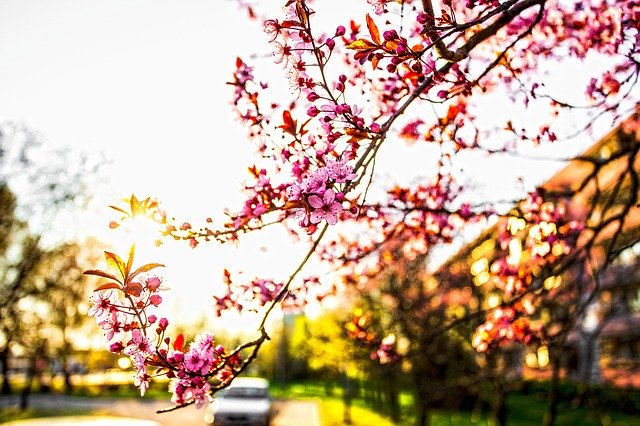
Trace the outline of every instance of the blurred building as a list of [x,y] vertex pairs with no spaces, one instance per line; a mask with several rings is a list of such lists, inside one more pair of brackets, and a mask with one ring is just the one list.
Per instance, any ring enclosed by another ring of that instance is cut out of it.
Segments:
[[[640,187],[640,113],[636,112],[615,129],[567,165],[541,186],[544,199],[566,201],[567,214],[586,224],[587,228],[576,241],[577,248],[568,262],[536,270],[528,288],[539,302],[532,318],[546,324],[546,331],[555,346],[562,377],[588,383],[604,381],[619,385],[640,387],[640,210],[638,202]],[[454,316],[459,317],[498,308],[509,302],[503,291],[493,282],[491,267],[495,260],[508,254],[510,247],[501,247],[500,236],[510,220],[515,221],[522,217],[522,203],[513,208],[512,214],[504,217],[439,267],[433,276],[454,298],[464,297],[463,310]],[[521,373],[526,377],[546,377],[550,376],[549,355],[550,347],[535,345],[522,351],[514,351],[513,367],[525,365]],[[524,227],[515,236],[526,235],[528,229]],[[459,299],[452,306],[461,305]]]

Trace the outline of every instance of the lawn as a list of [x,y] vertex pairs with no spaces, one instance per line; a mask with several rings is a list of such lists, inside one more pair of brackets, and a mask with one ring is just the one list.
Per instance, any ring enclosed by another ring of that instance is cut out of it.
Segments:
[[[271,389],[275,398],[296,398],[303,399],[312,398],[320,401],[321,405],[324,425],[331,426],[343,424],[344,405],[339,385],[332,388],[321,382],[301,382],[282,385],[274,383]],[[582,407],[573,409],[568,402],[562,402],[559,407],[556,425],[561,426],[579,425],[584,426],[610,425],[621,426],[640,425],[640,416],[586,409]],[[547,403],[543,393],[532,393],[530,394],[512,394],[508,400],[508,424],[516,426],[540,426],[547,411]],[[496,424],[486,413],[433,411],[431,422],[433,426],[457,425],[464,426],[483,426]],[[377,412],[376,408],[371,406],[361,398],[357,398],[352,401],[351,416],[353,425],[376,425],[385,426],[394,424],[389,417]],[[412,425],[416,422],[412,396],[408,391],[401,394],[401,407],[402,415],[398,425]],[[327,395],[327,388],[331,389],[330,395]]]

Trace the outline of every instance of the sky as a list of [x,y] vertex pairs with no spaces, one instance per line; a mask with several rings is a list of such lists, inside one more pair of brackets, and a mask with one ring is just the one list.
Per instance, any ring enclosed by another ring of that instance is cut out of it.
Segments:
[[[189,322],[206,313],[210,318],[211,293],[220,286],[223,267],[269,276],[286,276],[296,267],[298,250],[276,231],[260,239],[250,239],[241,247],[208,245],[195,250],[169,242],[160,250],[134,233],[114,237],[106,226],[112,214],[107,206],[133,193],[139,197],[156,196],[172,215],[195,221],[218,214],[226,207],[241,206],[240,188],[253,151],[229,107],[231,89],[224,83],[231,78],[236,56],[260,55],[272,86],[287,86],[283,76],[269,57],[270,48],[259,24],[247,21],[245,12],[238,11],[234,1],[226,0],[58,0],[0,0],[0,121],[20,122],[37,132],[48,146],[69,147],[84,152],[104,156],[110,160],[103,170],[106,182],[96,191],[91,213],[73,220],[73,230],[82,235],[94,234],[124,249],[135,239],[142,262],[160,261],[168,264],[165,274],[173,290],[165,306],[172,315]],[[492,167],[474,157],[459,165],[467,171],[470,181],[481,188],[477,196],[514,196],[519,190],[514,182],[522,175],[529,188],[562,165],[558,163],[495,158]],[[381,182],[388,182],[407,171],[424,170],[427,156],[398,146],[384,148],[379,168]],[[486,108],[500,114],[499,99],[487,100]],[[339,1],[342,13],[357,15],[362,10],[345,8]],[[584,141],[567,148],[574,154],[584,147]],[[574,75],[573,84],[583,83]],[[570,80],[560,78],[560,85]],[[328,8],[338,2],[327,2]]]

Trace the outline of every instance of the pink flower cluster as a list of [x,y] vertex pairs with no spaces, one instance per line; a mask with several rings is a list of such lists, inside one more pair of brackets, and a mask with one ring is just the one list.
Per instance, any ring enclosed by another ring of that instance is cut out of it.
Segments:
[[210,333],[206,332],[197,336],[186,352],[175,349],[169,351],[166,358],[172,368],[167,375],[171,380],[169,388],[173,395],[171,401],[178,405],[182,405],[193,400],[198,408],[203,406],[211,401],[211,386],[207,379],[214,376],[220,383],[226,383],[233,375],[233,371],[240,365],[241,361],[239,354],[228,355],[224,347],[215,344],[213,337]]
[[[359,176],[353,172],[353,168],[344,161],[329,161],[326,165],[299,181],[294,183],[287,188],[287,200],[296,207],[295,213],[300,225],[305,228],[313,228],[323,220],[332,225],[337,223],[339,214],[344,210],[342,203],[345,195],[340,191],[335,190],[339,183],[344,187]],[[353,209],[352,213],[357,212]]]
[[[159,319],[148,311],[163,302],[157,291],[167,290],[158,276],[139,276],[135,282],[124,279],[125,284],[121,287],[114,283],[99,287],[91,297],[94,303],[88,314],[94,317],[104,332],[111,352],[124,354],[129,356],[136,371],[133,383],[139,388],[142,396],[149,388],[152,375],[148,370],[149,366],[159,367],[154,375],[164,374],[171,379],[170,390],[173,394],[172,401],[180,406],[191,401],[200,407],[209,402],[212,388],[207,379],[214,378],[221,383],[226,383],[235,376],[236,370],[241,364],[241,358],[239,353],[228,354],[224,347],[215,344],[212,335],[206,332],[197,336],[185,352],[182,348],[183,340],[181,335],[176,338],[171,349],[169,346],[171,339],[165,336],[169,322],[165,317]],[[116,287],[124,294],[124,299],[120,298],[115,290]],[[101,276],[109,275],[98,271]]]
[[532,327],[528,319],[524,317],[518,317],[518,313],[516,309],[510,308],[497,309],[488,317],[486,322],[477,329],[472,339],[472,344],[478,352],[485,352],[492,346],[509,344],[515,341],[527,344],[532,343],[535,339],[539,337],[540,331],[539,327]]
[[[147,361],[159,344],[155,345],[147,334],[147,328],[157,322],[157,317],[146,311],[152,306],[157,307],[162,301],[161,296],[156,292],[167,289],[162,283],[161,277],[153,276],[139,276],[137,281],[126,284],[125,300],[121,300],[117,293],[110,288],[95,291],[91,298],[94,303],[87,314],[94,317],[102,329],[109,344],[110,351],[116,353],[122,352],[130,357],[136,370],[134,384],[138,386],[142,396],[148,390],[150,383],[150,377],[147,370]],[[158,336],[164,333],[169,321],[165,318],[161,318],[158,324],[157,332]]]

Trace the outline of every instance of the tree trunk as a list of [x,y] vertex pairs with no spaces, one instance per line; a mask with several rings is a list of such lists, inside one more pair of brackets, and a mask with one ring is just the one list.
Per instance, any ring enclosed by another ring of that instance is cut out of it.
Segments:
[[560,365],[558,356],[554,355],[554,350],[551,354],[550,361],[552,365],[552,375],[551,386],[548,399],[549,403],[548,411],[543,421],[543,426],[554,426],[557,415],[557,407],[559,400],[559,392],[558,387],[559,381]]
[[389,406],[391,419],[395,422],[394,423],[398,422],[400,417],[399,393],[398,393],[396,382],[391,382],[389,389]]
[[71,374],[68,369],[69,368],[65,366],[63,371],[64,379],[64,385],[63,392],[67,394],[69,394],[73,391],[73,386],[71,382]]
[[8,379],[9,366],[8,365],[9,352],[8,345],[0,351],[0,380],[2,380],[0,387],[0,394],[5,395],[11,394],[12,392],[11,386]]
[[430,425],[431,409],[430,410],[429,404],[423,401],[419,404],[419,408],[418,425],[421,426],[428,426]]
[[505,387],[500,378],[498,378],[494,381],[495,387],[495,394],[494,398],[492,402],[492,410],[494,418],[497,424],[501,426],[505,426],[507,423],[507,417],[506,394]]
[[25,410],[29,407],[28,399],[31,392],[32,384],[35,375],[36,369],[36,358],[34,357],[31,361],[27,374],[27,377],[25,385],[20,394],[20,404],[19,406],[21,410]]

